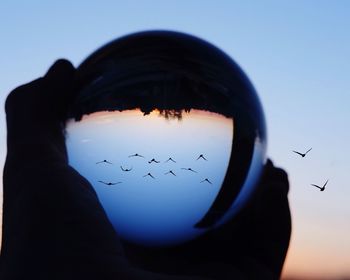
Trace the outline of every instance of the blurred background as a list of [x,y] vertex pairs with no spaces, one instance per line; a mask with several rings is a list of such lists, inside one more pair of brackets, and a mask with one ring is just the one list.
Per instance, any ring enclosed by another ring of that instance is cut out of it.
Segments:
[[[0,101],[3,106],[7,94],[17,86],[43,75],[57,58],[68,58],[76,67],[87,56],[102,45],[113,39],[132,32],[154,29],[182,31],[205,39],[228,53],[245,71],[257,89],[265,111],[268,127],[268,154],[275,164],[288,171],[291,187],[289,196],[292,211],[293,227],[291,242],[283,273],[283,279],[350,279],[350,188],[349,184],[350,154],[349,106],[350,102],[350,1],[343,0],[331,1],[228,1],[186,0],[172,1],[104,1],[67,1],[29,1],[3,0],[0,4]],[[0,112],[0,166],[3,166],[6,154],[6,135],[5,116],[3,108]],[[310,184],[322,185],[329,178],[325,192],[321,192]],[[303,152],[313,148],[304,159],[291,151],[296,150]],[[2,185],[0,192],[2,198]]]

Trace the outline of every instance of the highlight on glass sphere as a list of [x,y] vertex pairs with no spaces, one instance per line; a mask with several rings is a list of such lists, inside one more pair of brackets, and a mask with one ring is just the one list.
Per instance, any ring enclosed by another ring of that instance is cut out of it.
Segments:
[[121,239],[138,245],[162,247],[173,246],[192,240],[224,224],[234,218],[255,192],[265,159],[266,147],[266,133],[263,112],[256,93],[248,78],[234,61],[220,50],[205,41],[187,34],[167,31],[148,31],[129,35],[113,41],[95,52],[78,67],[81,88],[70,111],[66,129],[69,163],[92,184],[109,219]]

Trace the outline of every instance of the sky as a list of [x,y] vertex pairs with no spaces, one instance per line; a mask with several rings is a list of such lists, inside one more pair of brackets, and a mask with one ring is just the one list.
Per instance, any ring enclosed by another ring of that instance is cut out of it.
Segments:
[[[129,110],[125,111],[103,112],[94,113],[85,117],[79,123],[72,120],[67,124],[67,145],[70,164],[93,185],[107,214],[120,237],[136,243],[149,246],[160,245],[172,245],[193,239],[206,231],[194,227],[205,215],[219,192],[224,179],[230,158],[234,131],[232,119],[215,113],[193,110],[188,113],[182,112],[182,120],[162,118],[156,110],[146,116],[139,110]],[[117,184],[106,187],[108,183]],[[135,157],[135,152],[141,156]]]
[[[350,2],[345,0],[331,1],[228,1],[186,0],[172,1],[34,1],[15,1],[5,0],[0,2],[0,100],[2,104],[9,92],[17,86],[43,75],[55,60],[62,57],[71,60],[75,66],[100,46],[123,35],[138,31],[160,29],[180,31],[201,37],[219,47],[228,54],[241,66],[253,83],[260,97],[266,117],[268,130],[268,155],[276,165],[285,169],[289,173],[290,187],[289,196],[293,222],[292,238],[283,273],[284,277],[313,277],[317,279],[339,279],[344,276],[350,277],[350,189],[349,185],[350,153],[348,146],[350,139],[349,123],[350,113],[348,106],[350,100]],[[6,152],[6,134],[5,117],[3,109],[0,113],[0,166],[4,163]],[[326,191],[321,192],[309,184],[322,184],[329,179]],[[291,150],[305,151],[312,147],[310,153],[303,159]]]

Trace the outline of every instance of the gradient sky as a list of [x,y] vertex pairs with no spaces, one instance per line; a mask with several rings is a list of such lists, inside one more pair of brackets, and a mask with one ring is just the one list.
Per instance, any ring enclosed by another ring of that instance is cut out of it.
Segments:
[[[146,116],[139,110],[129,110],[121,112],[101,112],[88,115],[79,122],[70,121],[67,126],[67,144],[70,164],[89,180],[94,187],[112,223],[122,238],[146,245],[166,245],[179,243],[194,238],[205,231],[194,227],[206,214],[218,194],[225,176],[230,158],[233,138],[233,120],[218,114],[195,110],[182,114],[182,119],[165,119],[155,110]],[[101,180],[106,183],[111,182],[120,184],[107,187]],[[129,172],[123,172],[120,167],[133,169]],[[144,158],[129,156],[136,153],[141,154]],[[171,157],[175,162],[165,162]],[[165,174],[171,170],[175,175]],[[203,154],[206,160],[197,157]],[[109,163],[98,163],[106,159]],[[191,168],[193,172],[181,168]],[[149,172],[154,178],[147,176]],[[210,183],[203,181],[208,179]]]
[[[63,57],[71,60],[76,67],[88,55],[106,42],[131,32],[154,29],[166,29],[186,32],[210,41],[233,57],[249,76],[258,91],[266,114],[268,129],[268,155],[277,165],[286,169],[291,183],[290,200],[293,218],[293,229],[291,245],[284,271],[284,276],[310,276],[330,278],[350,274],[350,188],[349,184],[350,154],[349,106],[350,102],[350,1],[345,1],[225,1],[84,1],[15,1],[5,0],[0,3],[0,96],[2,104],[10,90],[19,85],[41,76],[56,59]],[[0,112],[0,161],[3,165],[6,152],[6,138],[5,115]],[[328,188],[323,193],[312,187],[310,183],[321,184],[329,178]],[[312,151],[303,159],[292,153],[293,149],[304,151],[311,147]]]

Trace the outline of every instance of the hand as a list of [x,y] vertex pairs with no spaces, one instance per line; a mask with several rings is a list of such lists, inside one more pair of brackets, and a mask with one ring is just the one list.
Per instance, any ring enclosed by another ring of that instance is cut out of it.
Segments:
[[257,194],[235,219],[216,231],[212,231],[198,239],[177,248],[169,249],[150,250],[129,244],[126,248],[127,255],[134,263],[146,269],[161,272],[169,272],[176,274],[198,275],[215,279],[279,279],[289,245],[291,230],[291,220],[287,195],[289,188],[288,178],[286,172],[273,166],[272,162],[268,160],[264,169]]
[[60,60],[53,65],[45,76],[12,91],[6,100],[7,132],[8,151],[4,171],[4,202],[3,239],[1,257],[1,279],[24,279],[42,275],[44,279],[54,276],[52,272],[57,271],[57,276],[69,276],[73,266],[77,272],[83,269],[75,259],[83,257],[92,262],[98,253],[106,251],[118,258],[121,254],[121,247],[90,184],[74,170],[69,167],[65,144],[63,125],[65,109],[74,92],[75,69],[68,61]]
[[172,276],[153,273],[141,270],[130,265],[124,256],[121,244],[100,203],[95,192],[89,182],[68,165],[68,159],[65,145],[64,124],[66,111],[76,91],[76,70],[69,61],[59,60],[49,70],[45,76],[12,91],[7,98],[5,107],[7,120],[7,155],[4,172],[3,235],[0,268],[0,279],[8,280],[23,279],[121,279],[184,280],[195,279],[184,276]]
[[[267,279],[273,279],[279,275],[288,245],[290,230],[290,218],[287,198],[288,182],[285,173],[273,167],[272,163],[268,163],[261,193],[236,221],[190,244],[160,253],[155,250],[146,252],[146,256],[127,248],[127,255],[133,260],[137,259],[138,268],[129,263],[124,254],[120,240],[109,222],[92,186],[69,165],[65,146],[64,125],[66,110],[76,91],[76,70],[67,60],[59,60],[53,65],[45,76],[14,90],[6,100],[8,150],[4,172],[3,236],[0,269],[0,279],[27,279],[33,277],[37,279],[172,279],[176,280],[189,279],[245,279],[249,278],[263,279],[262,274]],[[164,267],[155,274],[139,267],[152,268],[148,261],[153,259],[158,267]]]

